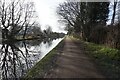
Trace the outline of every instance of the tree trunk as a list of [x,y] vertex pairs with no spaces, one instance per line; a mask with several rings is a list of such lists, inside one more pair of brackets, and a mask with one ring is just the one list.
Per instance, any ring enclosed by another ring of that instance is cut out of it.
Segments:
[[111,21],[111,25],[115,24],[114,23],[115,17],[116,12],[117,0],[114,0],[113,13],[112,20]]

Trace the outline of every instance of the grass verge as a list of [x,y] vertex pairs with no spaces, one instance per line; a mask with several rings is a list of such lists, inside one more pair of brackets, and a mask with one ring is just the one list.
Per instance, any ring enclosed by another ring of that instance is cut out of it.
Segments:
[[106,75],[106,77],[111,78],[120,78],[119,74],[120,76],[120,51],[118,49],[110,48],[105,46],[92,43],[86,42],[84,42],[85,46],[86,53],[95,59],[96,63],[100,66],[102,71],[104,72],[102,73]]
[[101,72],[102,70],[103,75],[104,75],[108,78],[120,78],[120,50],[104,46],[105,45],[101,45],[88,42],[83,41],[78,38],[74,38],[72,37],[73,40],[76,40],[82,43],[84,47],[85,51],[86,54],[90,56],[88,57],[91,57],[95,62],[98,66],[98,67],[100,70]]
[[29,70],[27,74],[26,74],[24,79],[27,80],[29,80],[33,78],[43,78],[48,71],[53,67],[55,66],[55,62],[57,58],[58,54],[61,49],[63,49],[64,43],[64,39],[54,48],[41,60],[32,68]]

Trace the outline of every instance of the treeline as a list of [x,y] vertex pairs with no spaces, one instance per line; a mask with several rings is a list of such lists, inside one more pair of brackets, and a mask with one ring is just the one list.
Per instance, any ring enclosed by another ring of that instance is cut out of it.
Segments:
[[[117,2],[114,2],[113,9],[113,13],[110,26],[106,23],[109,21],[110,22],[109,18],[110,18],[109,12],[110,14],[110,9],[111,3],[109,2],[72,2],[68,1],[59,5],[57,12],[61,17],[62,15],[62,22],[63,20],[66,24],[67,22],[66,29],[67,31],[68,29],[68,34],[72,34],[76,36],[77,35],[82,39],[86,41],[92,42],[100,44],[106,44],[108,46],[116,48],[120,48],[120,26],[118,21],[120,21],[119,17],[118,19],[117,17],[117,21],[115,21],[116,19],[116,14],[118,17],[119,15],[119,14],[117,15],[116,12],[116,8],[119,7],[119,5],[117,5]],[[120,8],[118,8],[118,13],[119,11]]]
[[[26,44],[26,40],[36,39],[43,40],[43,38],[47,38],[48,37],[47,32],[48,34],[48,31],[44,32],[45,31],[41,31],[40,26],[38,20],[38,15],[36,15],[35,7],[34,3],[28,0],[0,0],[0,31],[1,31],[0,35],[1,35],[2,35],[2,40],[0,36],[0,43],[2,43],[0,49],[1,56],[0,63],[1,64],[0,67],[1,72],[0,75],[0,79],[2,78],[6,79],[9,78],[13,78],[22,77],[20,76],[24,75],[24,69],[27,70],[32,66],[28,65],[30,61],[29,61],[28,57],[29,55],[28,46]],[[16,45],[16,41],[21,41],[21,42],[23,48],[21,49],[17,46]],[[25,68],[23,68],[23,64],[25,63]],[[52,32],[51,36],[53,33],[56,34],[60,34]],[[17,69],[19,68],[20,70]],[[47,37],[44,37],[45,36]]]
[[53,32],[51,27],[49,25],[48,28],[45,30],[43,30],[43,37],[48,38],[55,39],[59,38],[63,38],[65,35],[65,34],[61,32],[62,33],[54,32]]
[[[17,0],[7,1],[9,2],[2,0],[0,2],[0,28],[2,33],[1,32],[0,34],[2,34],[2,40],[3,43],[7,41],[7,42],[11,42],[11,40],[14,44],[14,41],[18,40],[19,42],[19,40],[34,39],[38,38],[41,39],[45,37],[46,37],[50,36],[48,34],[49,31],[46,31],[50,29],[49,28],[46,30],[42,31],[40,27],[41,27],[38,21],[37,20],[38,18],[36,14],[35,7],[34,3],[29,1],[27,2],[23,0]],[[53,33],[53,31],[51,35],[56,34],[60,34],[58,33]],[[57,37],[59,37],[58,35]],[[44,32],[45,31],[47,32]]]
[[[28,28],[26,31],[25,39],[41,39],[42,40],[46,38],[54,39],[59,38],[63,38],[65,34],[63,33],[61,33],[53,32],[51,27],[49,25],[47,29],[43,30],[41,30],[41,26],[39,25],[35,25],[33,26]],[[24,39],[22,37],[24,34],[25,30],[21,30],[21,31],[17,36],[16,34],[16,39]]]

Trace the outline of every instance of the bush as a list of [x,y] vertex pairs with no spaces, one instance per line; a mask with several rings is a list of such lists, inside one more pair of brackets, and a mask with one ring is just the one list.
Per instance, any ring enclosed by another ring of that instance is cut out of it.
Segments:
[[99,43],[97,44],[101,43],[104,43],[105,39],[106,39],[107,33],[108,32],[107,27],[100,26],[96,26],[92,31],[92,33],[91,33],[89,38],[90,42]]

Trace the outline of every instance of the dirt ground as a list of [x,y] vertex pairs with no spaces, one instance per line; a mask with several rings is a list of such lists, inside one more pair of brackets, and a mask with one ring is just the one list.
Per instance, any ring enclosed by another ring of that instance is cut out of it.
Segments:
[[58,58],[57,56],[57,61],[55,62],[57,65],[57,66],[51,69],[45,76],[45,78],[105,78],[101,73],[101,71],[100,73],[98,68],[97,70],[97,68],[93,61],[87,56],[86,55],[84,52],[84,50],[82,46],[82,44],[76,45],[78,44],[75,44],[73,40],[72,40],[68,37],[66,37],[64,42],[65,42],[63,50],[60,52]]

